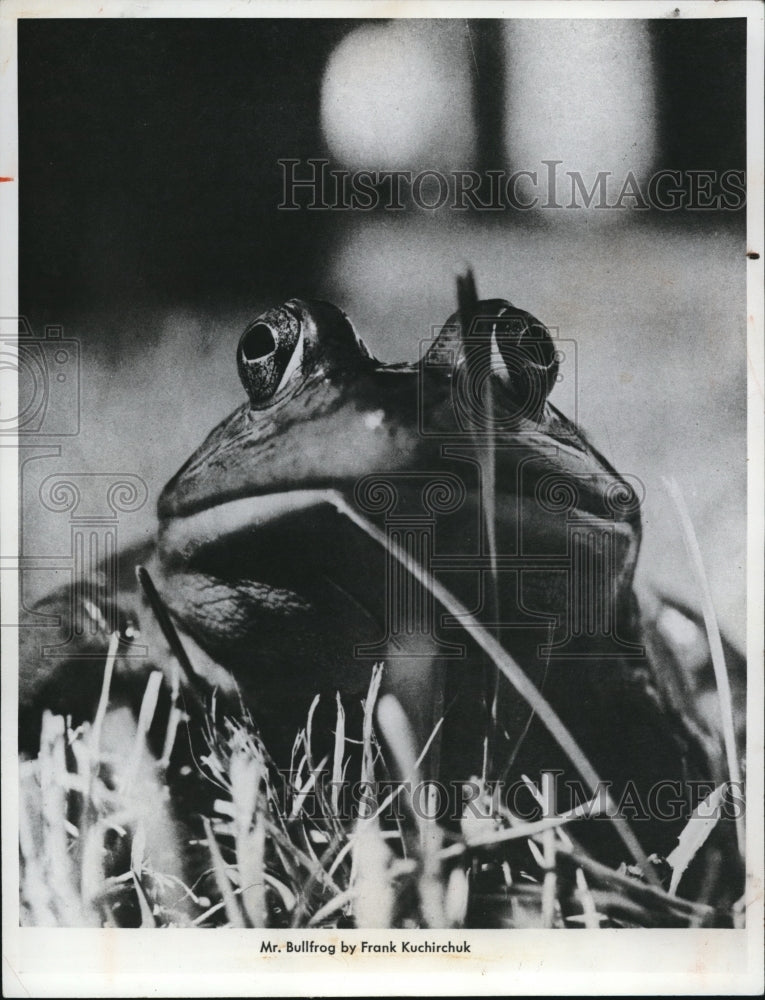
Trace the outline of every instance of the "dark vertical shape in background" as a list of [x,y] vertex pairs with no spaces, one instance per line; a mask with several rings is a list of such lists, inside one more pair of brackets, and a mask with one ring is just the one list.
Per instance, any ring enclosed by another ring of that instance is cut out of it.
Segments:
[[505,155],[503,138],[504,128],[504,89],[505,85],[504,50],[501,24],[496,21],[484,19],[475,19],[467,22],[471,47],[470,62],[473,84],[473,99],[477,138],[477,163],[472,166],[479,171],[502,169],[505,165]]
[[655,56],[656,80],[660,113],[659,132],[660,145],[659,166],[670,169],[744,170],[746,166],[746,20],[732,19],[703,21],[655,20],[649,21]]

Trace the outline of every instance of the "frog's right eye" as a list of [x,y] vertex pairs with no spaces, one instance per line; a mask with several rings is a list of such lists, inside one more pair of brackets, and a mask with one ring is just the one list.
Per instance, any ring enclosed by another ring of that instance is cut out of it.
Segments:
[[267,407],[299,366],[302,353],[302,341],[300,323],[293,313],[283,308],[270,310],[259,317],[245,330],[240,339],[237,350],[237,364],[239,375],[253,409],[259,409]]

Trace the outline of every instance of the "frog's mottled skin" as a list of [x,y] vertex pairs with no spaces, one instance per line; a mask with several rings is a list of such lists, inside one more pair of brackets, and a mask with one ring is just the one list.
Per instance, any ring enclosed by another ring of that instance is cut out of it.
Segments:
[[[631,583],[640,544],[639,507],[628,484],[547,399],[558,363],[550,335],[535,318],[499,299],[477,304],[478,324],[464,332],[456,314],[419,365],[385,365],[370,357],[345,315],[329,304],[291,301],[257,319],[242,337],[236,359],[249,400],[216,428],[167,485],[159,498],[159,538],[154,550],[122,557],[129,580],[133,561],[144,561],[202,682],[240,697],[278,754],[288,747],[316,692],[333,712],[335,689],[355,704],[366,689],[374,659],[386,660],[386,687],[400,698],[421,741],[441,712],[446,712],[440,755],[432,753],[431,764],[447,782],[480,773],[492,674],[459,623],[444,623],[438,607],[433,634],[404,637],[377,657],[355,655],[384,638],[390,614],[386,552],[321,498],[335,495],[385,532],[392,522],[365,505],[358,484],[372,473],[393,484],[399,516],[412,525],[422,514],[422,482],[429,476],[463,484],[464,496],[456,508],[433,519],[434,575],[485,622],[550,702],[605,780],[620,788],[631,781],[643,792],[658,782],[720,777],[716,736],[703,740],[675,711],[659,665],[639,653],[644,640]],[[571,639],[566,658],[549,657],[543,650],[565,637],[572,590],[579,578],[563,570],[571,524],[590,525],[593,553],[603,531],[609,537],[610,567],[603,597],[615,619],[618,642],[595,632]],[[503,681],[492,756],[495,777],[571,768],[564,755],[521,698]],[[21,664],[22,743],[42,706],[87,713],[98,692],[100,666],[90,661],[41,662],[30,644]],[[125,614],[141,620],[142,637],[159,661],[166,653],[151,616],[129,584],[117,599]],[[678,824],[664,823],[647,840],[653,851],[671,848]],[[523,575],[502,568],[502,557],[529,556]],[[462,658],[443,657],[444,643],[465,648]],[[492,591],[492,550],[500,560],[495,597]],[[553,485],[575,489],[556,506]],[[40,607],[49,610],[69,599],[59,593]],[[105,647],[104,635],[87,639],[93,648]],[[120,674],[128,687],[137,668]],[[453,560],[439,570],[439,555]]]

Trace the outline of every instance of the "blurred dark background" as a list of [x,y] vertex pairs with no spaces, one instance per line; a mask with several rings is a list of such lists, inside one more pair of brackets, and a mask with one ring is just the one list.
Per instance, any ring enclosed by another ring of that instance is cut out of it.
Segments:
[[642,574],[647,582],[695,603],[695,587],[661,477],[677,477],[696,525],[721,620],[736,639],[743,639],[746,541],[746,211],[671,211],[341,212],[279,211],[283,178],[277,160],[325,157],[337,166],[385,168],[398,156],[408,168],[536,169],[544,157],[563,159],[564,167],[636,171],[641,182],[658,169],[688,172],[746,169],[745,20],[668,18],[640,22],[275,20],[23,19],[19,20],[19,307],[39,338],[52,323],[80,343],[79,435],[56,440],[62,454],[27,464],[24,485],[25,546],[42,555],[67,552],[69,521],[39,508],[39,480],[54,471],[128,471],[144,478],[150,503],[119,525],[125,542],[150,536],[158,491],[209,430],[243,399],[233,354],[241,330],[263,308],[293,296],[329,298],[345,308],[374,352],[386,360],[408,360],[454,308],[454,274],[466,260],[474,266],[481,295],[506,297],[539,316],[570,345],[552,401],[580,422],[614,465],[646,482]]
[[278,295],[290,287],[296,270],[310,277],[315,267],[317,234],[311,217],[276,212],[282,190],[277,158],[313,156],[321,145],[318,110],[320,80],[329,51],[350,27],[346,21],[174,21],[148,20],[22,21],[19,26],[20,210],[20,284],[22,311],[35,311],[42,306],[93,306],[94,299],[137,296],[162,301],[250,293],[254,287]]
[[[309,292],[317,288],[322,242],[333,220],[320,213],[277,212],[281,191],[280,156],[304,159],[328,154],[319,119],[321,77],[331,51],[359,22],[344,20],[124,20],[22,20],[19,25],[20,293],[22,312],[33,315],[137,298],[156,301],[211,301],[261,292],[277,297],[293,294],[296,278]],[[675,169],[745,169],[745,20],[659,20],[648,22],[658,91],[658,166]],[[495,159],[501,104],[486,102],[479,154]],[[497,25],[473,22],[472,39],[477,54],[490,60]],[[496,75],[477,84],[496,94]]]

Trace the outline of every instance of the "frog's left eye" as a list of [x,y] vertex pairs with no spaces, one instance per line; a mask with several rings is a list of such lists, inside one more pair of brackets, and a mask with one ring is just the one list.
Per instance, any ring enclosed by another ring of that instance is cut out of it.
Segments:
[[253,409],[259,409],[269,405],[281,387],[286,384],[299,364],[301,353],[301,334],[299,321],[294,314],[283,308],[267,311],[251,324],[241,336],[237,350],[237,364],[240,377]]

